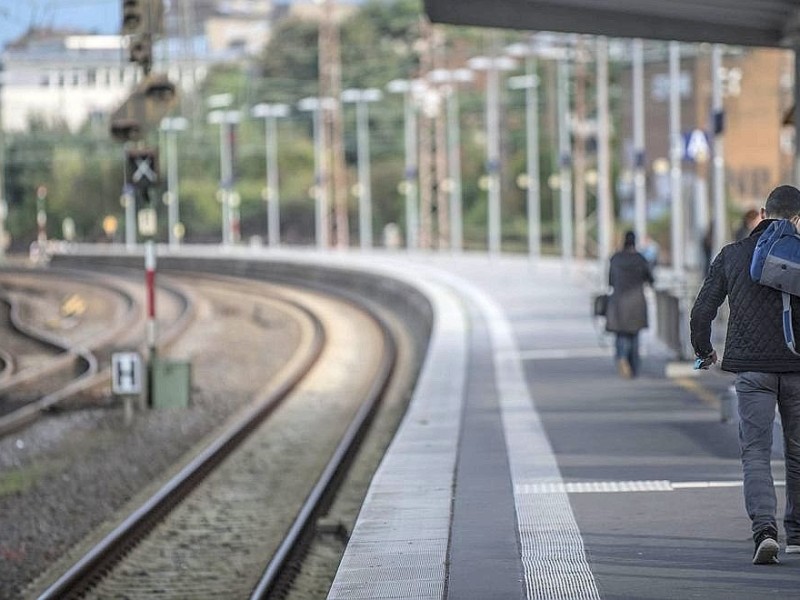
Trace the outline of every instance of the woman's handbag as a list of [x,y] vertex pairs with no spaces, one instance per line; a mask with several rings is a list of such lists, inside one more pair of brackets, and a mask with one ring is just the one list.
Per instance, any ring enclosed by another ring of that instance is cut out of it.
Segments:
[[609,294],[599,294],[594,296],[592,300],[592,304],[593,316],[598,317],[605,317],[607,313],[608,304],[609,298]]

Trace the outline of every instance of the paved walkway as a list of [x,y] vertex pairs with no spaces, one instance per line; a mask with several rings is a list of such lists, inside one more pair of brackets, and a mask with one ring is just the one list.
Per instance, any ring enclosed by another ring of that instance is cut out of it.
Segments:
[[[781,556],[781,566],[755,566],[751,564],[752,544],[743,505],[736,425],[720,423],[719,407],[708,400],[716,398],[731,384],[731,377],[721,372],[705,373],[687,383],[664,377],[669,356],[657,342],[645,336],[644,376],[631,381],[620,379],[614,370],[610,347],[604,352],[587,313],[594,275],[577,267],[567,268],[555,261],[533,267],[524,260],[505,259],[499,262],[476,258],[438,263],[484,290],[503,308],[514,332],[530,393],[555,457],[584,546],[589,565],[601,598],[734,598],[800,597],[800,556]],[[783,479],[782,462],[775,460],[775,479]]]

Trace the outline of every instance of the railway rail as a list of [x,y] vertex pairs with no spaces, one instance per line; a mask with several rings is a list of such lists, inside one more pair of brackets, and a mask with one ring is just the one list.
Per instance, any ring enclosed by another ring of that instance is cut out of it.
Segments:
[[[377,312],[342,301],[322,301],[306,293],[295,293],[289,301],[305,319],[308,342],[278,383],[257,401],[256,405],[236,422],[42,594],[40,598],[91,597],[134,593],[158,593],[164,597],[211,597],[235,583],[220,581],[219,565],[196,563],[188,568],[201,583],[198,588],[186,589],[185,576],[178,582],[173,573],[168,573],[169,589],[156,590],[160,576],[154,572],[152,556],[181,555],[178,530],[193,529],[194,538],[229,537],[223,545],[231,554],[231,544],[247,551],[249,541],[232,541],[229,533],[217,529],[231,523],[232,515],[221,515],[207,523],[197,522],[196,514],[220,510],[212,504],[232,495],[240,499],[256,492],[245,489],[256,479],[250,469],[260,470],[273,461],[284,463],[288,460],[262,452],[290,419],[309,419],[309,408],[322,412],[306,444],[317,438],[326,442],[304,451],[314,464],[321,447],[331,458],[324,464],[309,467],[319,472],[312,486],[304,479],[288,486],[295,489],[288,495],[272,495],[275,502],[296,503],[288,509],[294,516],[279,533],[272,531],[270,540],[260,539],[256,547],[273,547],[271,561],[260,561],[264,573],[250,573],[253,597],[263,597],[278,585],[285,585],[284,568],[298,550],[321,508],[329,499],[335,484],[358,444],[389,381],[396,358],[394,342],[388,326]],[[371,363],[360,355],[359,346],[372,347],[378,340],[383,350],[373,360],[368,379],[353,377],[352,367],[358,362]],[[260,534],[250,529],[253,519],[264,521],[273,509],[259,502],[254,509],[262,515],[238,517],[240,525],[255,540]],[[232,294],[247,293],[239,282],[214,278]],[[205,556],[218,563],[223,558],[192,544],[192,557]],[[147,536],[147,548],[132,550],[132,546]],[[259,447],[258,466],[253,467],[251,455]],[[318,429],[326,426],[343,431],[324,434]],[[242,508],[236,502],[225,504],[233,512]],[[212,585],[198,574],[212,572]],[[137,564],[136,551],[150,558]],[[260,474],[270,483],[277,474]],[[237,579],[242,575],[236,565],[231,569]],[[319,407],[320,402],[331,406],[332,413]],[[148,592],[139,587],[145,579]],[[253,282],[245,285],[252,292]],[[349,415],[344,424],[342,413]],[[242,490],[242,480],[249,482]]]
[[[183,352],[200,374],[216,371],[203,355],[225,356],[225,362],[244,357],[237,344],[216,346],[215,331],[224,328],[231,340],[251,337],[242,325],[230,326],[228,316],[248,323],[253,334],[279,327],[272,310],[258,308],[249,298],[256,287],[275,304],[290,298],[315,314],[328,312],[324,322],[340,322],[344,313],[361,315],[340,327],[337,336],[347,340],[336,350],[322,350],[322,357],[311,371],[328,369],[328,376],[299,380],[287,399],[278,403],[255,429],[269,432],[248,437],[234,454],[220,461],[221,466],[236,463],[267,465],[272,471],[256,475],[245,466],[245,475],[220,475],[216,469],[203,478],[198,489],[187,493],[166,516],[150,517],[150,532],[134,542],[125,534],[110,556],[100,549],[124,519],[118,516],[137,514],[154,496],[142,502],[150,481],[188,469],[187,456],[197,456],[197,447],[182,456],[172,452],[186,443],[171,444],[172,462],[158,461],[144,471],[151,475],[135,489],[100,520],[87,518],[94,524],[49,553],[41,548],[40,576],[21,580],[26,597],[103,597],[155,593],[167,598],[253,597],[282,596],[308,599],[308,589],[318,593],[332,576],[370,477],[403,414],[424,350],[431,321],[427,302],[396,281],[374,277],[365,285],[373,291],[364,292],[362,282],[348,284],[348,276],[296,273],[259,265],[220,264],[211,268],[189,264],[169,267],[167,260],[158,280],[188,290],[194,312],[201,312],[200,327],[192,327],[174,343],[179,355]],[[206,406],[198,414],[192,406],[176,422],[157,429],[183,433],[183,423],[207,423],[208,402],[226,390],[231,376],[223,370],[218,382],[205,379],[201,387],[193,386],[192,396],[201,395]],[[234,523],[227,518],[250,493],[229,491],[237,480],[265,481],[268,500],[259,502],[255,513]],[[219,589],[218,571],[196,563],[196,557],[207,554],[194,538],[180,542],[182,531],[204,538],[218,537],[222,546],[208,553],[211,563],[247,582],[232,593],[229,583]],[[112,437],[132,441],[159,419],[157,413],[136,416],[130,434]],[[241,545],[245,555],[257,556],[257,567],[249,565],[243,578],[232,551]],[[136,258],[115,264],[91,264],[91,271],[118,272],[137,263]],[[83,566],[94,565],[62,589],[65,565]],[[351,381],[358,374],[357,391],[325,388],[324,380]],[[252,532],[252,528],[259,518],[275,522],[268,536]],[[207,273],[234,273],[245,281],[208,277]],[[98,535],[107,536],[85,553],[87,543]],[[402,360],[395,362],[397,339],[401,339]],[[366,431],[366,451],[355,452]],[[353,339],[352,335],[372,335],[372,341]],[[274,392],[285,371],[268,386]],[[347,357],[335,367],[327,359]],[[168,538],[175,538],[172,547],[159,545]],[[212,584],[196,574],[211,573]],[[212,341],[199,354],[204,337]],[[247,362],[252,378],[259,370]],[[19,546],[7,545],[5,551],[17,552]],[[57,551],[63,558],[46,562]],[[329,307],[319,310],[320,297]],[[297,419],[298,414],[314,417],[310,420]],[[208,321],[221,315],[222,324]],[[157,563],[167,571],[163,580]],[[363,297],[375,299],[364,307]],[[90,442],[99,449],[106,443]],[[320,574],[320,564],[329,574]]]
[[[26,368],[16,368],[22,361],[16,358],[13,352],[6,350],[0,357],[3,368],[0,372],[0,436],[19,430],[69,398],[108,382],[110,378],[110,354],[121,341],[131,346],[138,346],[144,324],[144,315],[132,281],[79,271],[49,271],[16,269],[0,271],[0,280],[8,291],[2,297],[8,332],[6,338],[11,346],[21,346],[19,353],[30,365]],[[173,316],[159,345],[164,350],[188,327],[193,315],[193,302],[181,288],[167,283],[161,285],[162,295],[169,297],[173,306]],[[68,298],[54,311],[52,306],[45,310],[33,297],[45,294]],[[101,308],[76,316],[69,313],[69,303],[82,305],[99,304]],[[41,321],[48,321],[48,325],[65,320],[65,312],[72,321],[69,330],[51,331]],[[48,319],[42,318],[41,314],[56,313]]]

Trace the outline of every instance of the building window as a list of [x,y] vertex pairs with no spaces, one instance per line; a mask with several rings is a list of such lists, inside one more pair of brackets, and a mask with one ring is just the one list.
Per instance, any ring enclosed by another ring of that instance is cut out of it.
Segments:
[[90,86],[95,86],[97,83],[97,73],[95,69],[88,69],[86,76],[87,76],[87,85]]
[[49,74],[45,73],[40,76],[40,80],[39,80],[41,88],[42,87],[49,87],[50,83],[50,79]]

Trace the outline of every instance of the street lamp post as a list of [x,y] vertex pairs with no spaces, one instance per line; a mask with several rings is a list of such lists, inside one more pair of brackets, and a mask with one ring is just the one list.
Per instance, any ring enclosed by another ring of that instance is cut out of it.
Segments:
[[681,163],[683,152],[683,146],[681,132],[681,91],[680,68],[680,43],[672,40],[669,44],[669,68],[670,90],[669,103],[670,113],[669,128],[671,148],[670,156],[671,192],[671,224],[672,268],[680,280],[683,273],[684,267],[683,232],[683,221],[682,174]]
[[632,45],[633,112],[634,154],[634,186],[635,193],[634,214],[635,232],[638,240],[643,244],[647,231],[646,188],[645,154],[644,101],[644,79],[643,40],[634,38]]
[[405,155],[404,189],[406,216],[406,248],[410,250],[418,247],[419,218],[418,199],[418,165],[417,108],[414,101],[414,94],[421,92],[424,87],[424,82],[420,80],[411,80],[398,79],[390,81],[387,85],[387,90],[391,93],[404,94],[404,121]]
[[187,119],[181,117],[163,118],[159,127],[165,133],[167,145],[167,176],[168,190],[165,195],[168,212],[168,240],[170,248],[178,248],[182,237],[182,229],[180,225],[179,194],[178,164],[177,155],[177,133],[186,129],[188,125]]
[[266,171],[266,186],[264,191],[263,198],[267,204],[268,238],[269,246],[275,248],[280,244],[280,232],[279,183],[278,170],[277,119],[289,116],[289,106],[285,104],[270,104],[262,103],[253,107],[252,116],[265,119]]
[[322,145],[322,111],[330,108],[335,102],[334,98],[327,97],[323,98],[309,97],[299,101],[297,105],[300,110],[312,113],[313,121],[314,154],[315,164],[314,198],[315,202],[315,230],[316,244],[319,249],[324,249],[328,247],[329,216],[329,205],[327,179],[327,172],[324,155],[324,149]]
[[537,73],[537,60],[534,47],[528,44],[516,44],[507,48],[507,52],[513,56],[525,57],[526,75],[509,78],[509,88],[514,89],[525,89],[526,123],[526,171],[525,184],[527,199],[528,233],[528,242],[529,254],[531,258],[539,257],[541,253],[541,211],[538,132],[539,124],[538,95],[539,79]]
[[487,170],[488,182],[488,249],[491,254],[499,253],[501,249],[501,222],[500,157],[500,144],[499,85],[500,71],[507,71],[513,69],[516,65],[516,61],[509,57],[502,56],[494,57],[479,56],[468,60],[468,65],[471,69],[486,71],[487,75],[486,92]]
[[379,101],[382,97],[381,90],[371,88],[369,89],[348,89],[343,91],[341,98],[344,103],[355,103],[357,114],[357,146],[359,214],[359,233],[360,247],[365,250],[373,246],[372,223],[372,207],[369,139],[368,103]]
[[713,253],[716,254],[720,251],[727,240],[727,219],[725,201],[725,168],[723,135],[724,131],[724,113],[723,94],[721,78],[723,47],[719,44],[715,44],[712,48],[712,100],[713,122],[713,162],[714,184],[714,206]]
[[453,251],[460,251],[463,247],[463,214],[460,135],[460,125],[458,93],[458,84],[472,81],[473,75],[469,69],[435,69],[429,73],[428,77],[431,83],[444,85],[444,91],[446,99],[448,163],[450,201],[449,205],[450,225],[450,246]]
[[560,198],[561,253],[563,259],[571,259],[573,255],[572,212],[572,161],[568,120],[569,98],[568,94],[569,64],[566,58],[558,60],[557,69],[557,105],[558,135]]
[[222,207],[222,243],[225,247],[233,242],[233,218],[231,213],[232,205],[233,173],[233,143],[234,127],[240,120],[240,111],[228,110],[222,110],[232,104],[233,98],[231,94],[219,94],[209,97],[208,102],[209,107],[217,109],[209,113],[208,118],[209,123],[220,125],[220,184],[219,197]]
[[46,226],[47,220],[46,203],[46,199],[48,191],[46,186],[42,185],[39,185],[36,190],[37,204],[37,215],[36,219],[38,228],[38,234],[37,238],[39,250],[39,255],[41,258],[44,254],[44,251],[47,240]]
[[9,242],[7,235],[5,223],[8,213],[8,205],[6,200],[5,187],[5,143],[3,117],[2,103],[3,87],[3,81],[0,77],[0,263],[4,262],[6,246]]
[[120,203],[125,212],[125,244],[127,252],[132,252],[136,246],[137,227],[136,218],[136,204],[134,188],[128,183],[124,183],[120,199]]
[[602,265],[606,265],[611,255],[613,232],[613,208],[611,194],[611,165],[609,140],[610,134],[609,100],[608,47],[608,38],[601,36],[596,40],[597,62],[597,161],[598,180],[597,189],[598,237],[599,257]]

